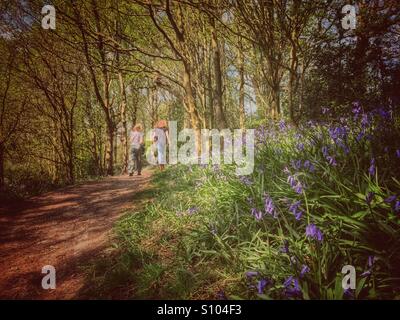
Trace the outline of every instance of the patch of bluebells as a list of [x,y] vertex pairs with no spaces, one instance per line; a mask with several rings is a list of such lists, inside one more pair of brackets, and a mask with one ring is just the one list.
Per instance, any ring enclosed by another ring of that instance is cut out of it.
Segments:
[[264,197],[264,205],[265,213],[270,215],[274,217],[275,218],[277,218],[277,212],[274,205],[272,198],[267,194],[265,192]]
[[285,167],[284,171],[287,175],[288,173],[288,177],[287,181],[295,192],[298,194],[302,194],[303,190],[303,186],[300,181],[297,180],[294,175],[292,175],[287,167]]
[[251,178],[247,176],[240,176],[239,179],[244,185],[249,186],[253,185],[253,182]]
[[301,297],[301,295],[302,293],[300,288],[298,279],[292,276],[291,276],[287,278],[283,284],[285,289],[284,290],[285,295],[289,298],[290,297]]
[[314,224],[310,224],[306,226],[306,235],[307,237],[318,241],[318,242],[322,242],[323,240],[323,234],[321,230]]
[[375,158],[372,158],[370,162],[369,173],[372,176],[374,176],[376,172],[376,169]]
[[296,220],[300,220],[303,214],[303,211],[300,209],[299,208],[301,204],[301,202],[300,200],[293,203],[289,206],[289,211],[294,215]]

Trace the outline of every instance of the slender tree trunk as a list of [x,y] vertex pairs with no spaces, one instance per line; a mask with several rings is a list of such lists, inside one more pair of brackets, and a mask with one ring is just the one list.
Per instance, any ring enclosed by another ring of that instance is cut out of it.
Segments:
[[128,146],[128,136],[127,117],[126,113],[127,103],[127,99],[123,76],[121,72],[118,73],[120,88],[121,96],[122,96],[120,112],[121,112],[122,129],[122,133],[123,155],[123,166],[122,171],[125,175],[128,171],[129,151]]
[[245,92],[244,88],[245,84],[244,67],[244,59],[243,48],[241,44],[238,53],[238,59],[239,81],[239,116],[240,126],[243,130],[245,127]]
[[191,127],[195,130],[196,148],[197,153],[200,154],[201,150],[201,130],[200,132],[201,126],[200,119],[197,111],[191,83],[191,75],[189,66],[184,62],[183,85],[185,92],[186,99],[186,103],[190,118]]
[[218,41],[217,32],[214,20],[212,20],[213,27],[211,43],[213,52],[213,59],[215,82],[215,107],[216,121],[218,129],[226,128],[227,124],[224,112],[223,103],[222,75],[221,66],[221,57],[220,46]]

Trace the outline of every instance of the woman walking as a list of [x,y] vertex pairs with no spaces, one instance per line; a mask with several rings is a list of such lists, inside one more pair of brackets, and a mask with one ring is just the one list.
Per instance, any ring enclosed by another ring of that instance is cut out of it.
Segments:
[[131,166],[130,174],[129,174],[131,177],[136,169],[138,175],[141,175],[142,163],[142,152],[144,148],[143,129],[142,125],[140,123],[133,126],[132,129],[130,139],[131,137],[131,159],[134,165],[135,166]]
[[167,126],[167,122],[164,120],[160,120],[156,125],[154,130],[153,131],[153,142],[156,146],[157,150],[157,158],[160,171],[163,171],[165,167],[166,161],[166,146],[168,142],[169,144],[169,139]]

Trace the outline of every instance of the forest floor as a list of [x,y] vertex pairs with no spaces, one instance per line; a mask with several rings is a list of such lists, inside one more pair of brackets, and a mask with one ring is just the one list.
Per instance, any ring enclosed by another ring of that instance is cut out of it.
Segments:
[[[139,207],[142,201],[141,194],[148,189],[152,172],[146,169],[141,176],[116,176],[69,187],[32,198],[26,201],[4,205],[0,205],[0,299],[65,299],[96,298],[84,296],[90,284],[83,266],[94,260],[106,257],[109,253],[112,237],[112,229],[115,221],[127,211]],[[41,273],[44,265],[53,265],[56,270],[56,289],[44,290],[41,285],[42,279],[45,275]]]

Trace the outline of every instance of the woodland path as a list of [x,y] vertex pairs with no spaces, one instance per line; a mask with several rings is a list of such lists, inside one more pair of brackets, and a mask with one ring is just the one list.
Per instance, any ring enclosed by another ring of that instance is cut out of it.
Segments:
[[[32,198],[24,202],[0,204],[0,299],[77,299],[82,298],[82,293],[87,283],[85,273],[80,267],[93,259],[105,256],[111,240],[113,223],[126,211],[140,205],[140,193],[147,189],[150,181],[151,171],[144,170],[141,176],[116,176],[65,188]],[[44,275],[41,271],[44,265],[53,265],[56,270],[56,289],[44,290],[40,284]]]

